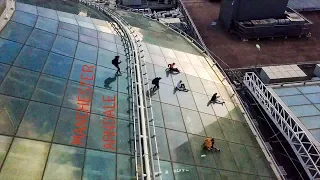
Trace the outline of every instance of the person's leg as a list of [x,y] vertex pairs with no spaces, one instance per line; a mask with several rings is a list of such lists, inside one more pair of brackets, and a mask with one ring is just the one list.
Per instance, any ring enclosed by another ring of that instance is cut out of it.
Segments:
[[121,73],[119,65],[115,67],[117,67],[117,73]]
[[212,148],[213,149],[219,151],[220,151],[220,149],[216,147],[215,146],[213,143]]
[[159,89],[159,82],[155,84],[155,88]]
[[179,69],[177,68],[173,68],[173,71],[179,73],[180,73]]
[[217,99],[215,102],[219,104],[223,104],[226,103],[222,101]]
[[181,87],[182,91],[188,92],[190,90],[186,89],[185,84],[181,84]]
[[156,85],[153,83],[152,82],[153,87],[151,88],[153,92],[154,90],[155,92]]

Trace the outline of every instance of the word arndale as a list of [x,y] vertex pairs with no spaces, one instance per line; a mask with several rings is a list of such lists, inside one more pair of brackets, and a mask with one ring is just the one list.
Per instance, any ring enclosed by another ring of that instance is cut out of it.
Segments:
[[109,96],[108,96],[106,100],[104,96],[101,97],[104,103],[103,109],[104,109],[103,115],[104,113],[104,117],[101,123],[102,123],[102,127],[104,128],[103,134],[102,136],[103,146],[105,149],[116,150],[115,148],[116,144],[116,122],[115,113],[117,105],[116,102],[117,102],[116,97],[114,94],[113,98]]

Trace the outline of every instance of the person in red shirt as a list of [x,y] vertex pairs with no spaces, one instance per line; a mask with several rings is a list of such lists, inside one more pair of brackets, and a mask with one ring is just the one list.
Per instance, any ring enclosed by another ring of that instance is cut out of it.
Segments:
[[179,72],[177,73],[181,72],[177,69],[179,68],[174,68],[175,64],[176,63],[171,63],[173,64],[168,64],[169,71],[175,72]]

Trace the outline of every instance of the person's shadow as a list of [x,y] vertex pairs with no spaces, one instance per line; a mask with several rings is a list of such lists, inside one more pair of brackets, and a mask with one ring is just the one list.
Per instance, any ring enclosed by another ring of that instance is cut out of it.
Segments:
[[115,77],[109,77],[106,79],[105,79],[104,83],[104,87],[107,89],[112,89],[112,87],[110,87],[110,84],[116,81],[118,74],[117,73],[113,76]]
[[171,71],[170,71],[168,67],[165,71],[166,71],[166,77],[170,76],[169,75],[169,74],[174,75],[176,75],[180,73],[181,72]]
[[147,97],[151,97],[155,95],[157,93],[154,93],[158,90],[152,87],[147,91],[147,94],[146,92]]
[[173,92],[174,95],[178,90],[177,87],[174,87]]
[[207,104],[207,106],[212,105],[210,104],[214,104],[214,102],[210,100],[209,101]]

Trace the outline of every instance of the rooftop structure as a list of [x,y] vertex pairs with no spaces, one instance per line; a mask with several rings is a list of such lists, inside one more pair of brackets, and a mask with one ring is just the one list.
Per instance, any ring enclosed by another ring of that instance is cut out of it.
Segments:
[[[320,46],[316,39],[319,39],[319,14],[317,11],[299,12],[305,17],[313,23],[311,31],[311,37],[307,38],[280,38],[268,39],[252,40],[245,42],[243,42],[235,35],[225,31],[221,28],[219,24],[211,26],[213,21],[218,22],[220,10],[220,2],[211,2],[203,0],[200,1],[196,0],[181,0],[188,13],[208,49],[212,51],[218,57],[217,60],[224,68],[244,68],[271,65],[283,64],[314,63],[319,61],[319,51],[315,50]],[[260,44],[261,52],[256,48],[256,44]],[[219,58],[224,61],[219,61]]]
[[[89,1],[35,1],[24,1],[32,5],[11,1],[8,10],[12,15],[0,20],[6,23],[0,34],[0,59],[0,179],[89,179],[165,179],[202,180],[221,179],[278,179],[282,177],[276,163],[264,143],[227,78],[210,57],[203,54],[189,40],[160,23],[156,21],[145,19],[142,15],[117,9],[113,11],[102,5]],[[206,152],[201,146],[206,136],[214,137],[221,152]],[[151,79],[161,76],[160,90],[150,96]],[[182,73],[176,75],[166,74],[167,63],[175,62]],[[118,76],[111,62],[115,55],[120,55],[122,76]],[[226,104],[207,104],[213,93],[217,93]],[[184,82],[189,92],[175,92],[175,86],[180,79]]]

